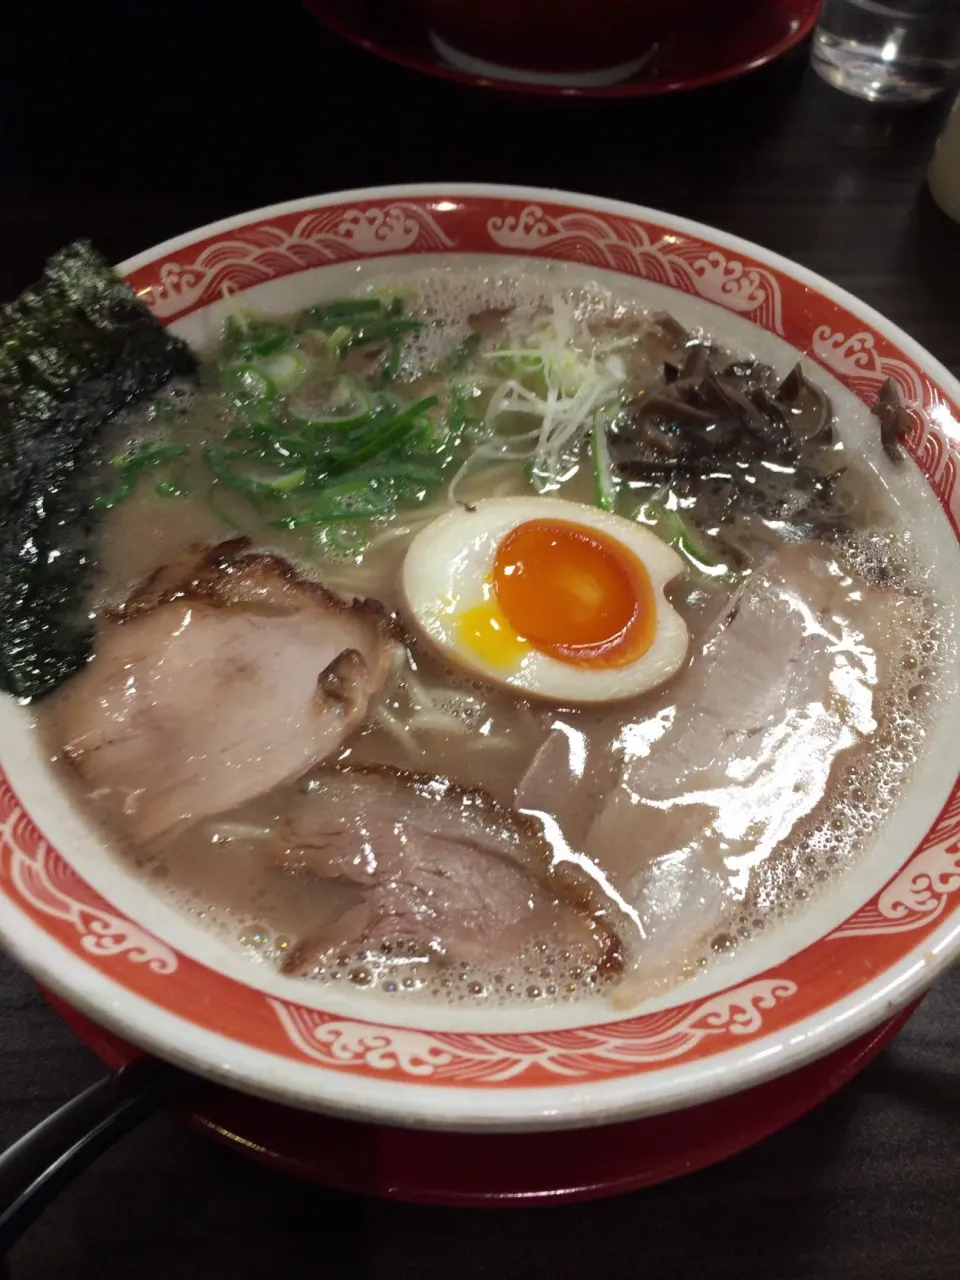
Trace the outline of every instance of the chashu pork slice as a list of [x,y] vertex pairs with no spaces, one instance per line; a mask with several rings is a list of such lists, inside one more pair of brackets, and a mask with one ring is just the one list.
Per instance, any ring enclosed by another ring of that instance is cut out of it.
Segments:
[[629,764],[600,807],[582,846],[642,919],[644,936],[636,952],[640,973],[658,974],[681,967],[724,921],[725,904],[744,898],[751,874],[823,801],[839,758],[861,746],[877,729],[877,694],[886,661],[911,602],[894,593],[880,590],[845,572],[825,547],[809,544],[781,549],[756,571],[672,690],[672,705],[661,710],[661,737]]
[[286,811],[273,857],[281,868],[355,886],[357,904],[294,947],[283,968],[292,973],[304,973],[344,948],[374,950],[385,944],[412,947],[426,958],[498,963],[516,958],[537,939],[550,939],[577,949],[585,961],[608,973],[619,968],[619,940],[583,896],[551,875],[550,852],[531,823],[478,790],[465,790],[445,779],[408,774],[385,768],[350,768],[319,773]]
[[158,571],[124,606],[105,616],[92,661],[56,696],[55,717],[62,750],[98,803],[120,817],[130,837],[139,842],[150,841],[203,818],[237,806],[297,778],[331,754],[364,717],[370,700],[387,679],[394,646],[387,618],[376,601],[344,601],[302,577],[282,558],[249,552],[243,539],[191,554]]

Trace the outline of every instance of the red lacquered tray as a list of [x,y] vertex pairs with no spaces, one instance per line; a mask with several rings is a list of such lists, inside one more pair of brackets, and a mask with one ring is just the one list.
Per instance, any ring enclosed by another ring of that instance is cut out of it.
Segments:
[[[694,1108],[619,1125],[544,1134],[456,1134],[370,1125],[304,1112],[213,1086],[197,1107],[184,1113],[193,1126],[240,1152],[284,1172],[342,1190],[429,1204],[456,1206],[497,1206],[564,1202],[611,1196],[661,1183],[722,1160],[754,1144],[811,1110],[858,1074],[902,1028],[916,1004],[872,1032],[819,1061],[749,1091]],[[65,1021],[105,1064],[114,1069],[135,1059],[140,1052],[48,994],[47,998]]]

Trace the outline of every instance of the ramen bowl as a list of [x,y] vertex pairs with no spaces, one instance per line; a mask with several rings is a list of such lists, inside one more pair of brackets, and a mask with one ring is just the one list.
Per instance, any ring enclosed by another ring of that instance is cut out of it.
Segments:
[[[746,1089],[826,1054],[884,1021],[926,989],[960,951],[960,752],[952,728],[960,697],[948,671],[919,763],[854,866],[784,921],[680,985],[625,1010],[603,1001],[481,1009],[409,1003],[381,992],[341,990],[284,976],[251,959],[173,907],[110,851],[98,830],[76,807],[30,726],[30,708],[6,698],[0,704],[0,935],[6,948],[41,982],[97,1022],[147,1050],[224,1084],[293,1106],[406,1126],[512,1130],[591,1126],[684,1108]],[[850,295],[793,263],[730,235],[664,213],[591,197],[527,188],[436,184],[359,190],[279,204],[200,228],[131,258],[118,268],[158,318],[199,348],[211,344],[236,291],[265,313],[288,313],[350,285],[368,265],[435,265],[462,260],[516,273],[525,261],[574,263],[591,278],[625,288],[731,346],[787,368],[799,357],[833,399],[845,444],[869,467],[884,467],[872,405],[885,381],[892,378],[910,415],[906,461],[897,471],[896,499],[921,559],[937,563],[941,602],[952,616],[960,605],[957,472],[959,384],[908,336]]]

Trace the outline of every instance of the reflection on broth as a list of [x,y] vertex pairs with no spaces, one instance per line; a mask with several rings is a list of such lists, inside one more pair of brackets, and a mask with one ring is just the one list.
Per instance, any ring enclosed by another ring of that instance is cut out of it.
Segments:
[[[934,592],[878,480],[844,450],[827,395],[800,370],[777,370],[603,291],[568,284],[561,269],[490,281],[479,270],[451,268],[379,280],[282,322],[237,312],[195,386],[185,381],[119,423],[103,485],[95,659],[36,708],[39,724],[79,797],[158,892],[257,959],[293,976],[444,1001],[634,999],[690,976],[782,919],[852,863],[891,806],[922,747],[948,645]],[[898,454],[898,403],[883,404],[884,446]]]

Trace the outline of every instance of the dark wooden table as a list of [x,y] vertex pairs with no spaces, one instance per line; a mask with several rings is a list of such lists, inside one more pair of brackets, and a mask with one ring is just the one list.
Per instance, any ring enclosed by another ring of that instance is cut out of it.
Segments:
[[[819,83],[805,68],[806,52],[736,83],[686,97],[583,111],[523,107],[474,96],[376,62],[315,27],[294,0],[142,0],[137,4],[102,1],[60,17],[55,6],[37,5],[5,33],[0,86],[0,298],[34,279],[46,254],[77,235],[88,235],[114,260],[211,219],[272,201],[355,185],[432,179],[517,181],[621,197],[707,221],[773,248],[845,286],[894,319],[956,372],[960,367],[960,230],[937,212],[923,190],[923,173],[944,105],[897,115],[849,100]],[[11,1280],[88,1276],[97,1280],[259,1280],[288,1274],[368,1280],[629,1280],[633,1277],[912,1280],[960,1276],[960,977],[941,982],[891,1048],[845,1091],[799,1124],[721,1166],[659,1189],[596,1205],[476,1213],[388,1205],[301,1186],[252,1166],[160,1117],[126,1139],[76,1183],[16,1247]],[[100,1068],[46,1007],[25,975],[0,961],[0,1143],[12,1140],[98,1075]]]

